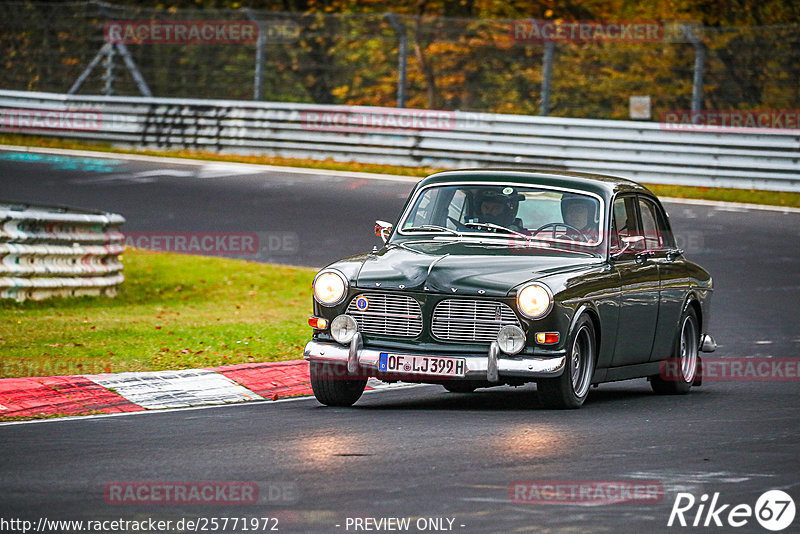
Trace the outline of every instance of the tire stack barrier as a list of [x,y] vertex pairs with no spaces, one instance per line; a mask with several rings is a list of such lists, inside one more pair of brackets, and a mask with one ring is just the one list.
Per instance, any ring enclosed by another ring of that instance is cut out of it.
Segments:
[[119,258],[124,249],[124,237],[119,228],[125,221],[122,215],[61,207],[0,203],[0,297],[18,300],[39,300],[55,296],[115,296],[120,283],[124,280],[122,263]]

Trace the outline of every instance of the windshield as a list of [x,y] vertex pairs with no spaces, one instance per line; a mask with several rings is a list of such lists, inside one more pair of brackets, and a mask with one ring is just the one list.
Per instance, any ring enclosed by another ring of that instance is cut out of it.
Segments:
[[403,235],[440,234],[449,236],[474,237],[500,236],[517,241],[551,248],[596,247],[602,243],[602,207],[599,198],[585,194],[554,189],[539,188],[535,186],[463,184],[428,187],[419,192],[401,221],[399,234]]

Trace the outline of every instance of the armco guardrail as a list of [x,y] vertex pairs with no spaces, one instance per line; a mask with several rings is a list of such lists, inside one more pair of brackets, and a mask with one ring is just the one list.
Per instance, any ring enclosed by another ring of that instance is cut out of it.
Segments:
[[660,123],[559,118],[478,113],[265,102],[219,101],[135,97],[72,96],[0,90],[0,130],[104,141],[124,146],[203,149],[230,153],[265,154],[277,156],[435,167],[464,167],[487,166],[522,167],[615,174],[643,182],[796,191],[800,191],[800,130],[746,129],[739,131],[685,130]]
[[0,203],[0,298],[12,298],[17,300],[40,299],[52,296],[115,295],[118,286],[124,279],[122,272],[123,267],[118,257],[124,250],[124,235],[117,230],[124,220],[121,215],[53,207],[6,203]]

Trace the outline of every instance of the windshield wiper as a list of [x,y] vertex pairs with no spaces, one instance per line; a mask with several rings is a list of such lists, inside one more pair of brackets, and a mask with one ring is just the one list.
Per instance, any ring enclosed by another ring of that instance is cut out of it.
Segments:
[[491,223],[475,222],[465,222],[464,225],[469,227],[491,229],[495,230],[499,230],[510,234],[518,236],[527,240],[531,240],[531,236],[522,233],[506,227],[499,225]]
[[427,225],[413,226],[401,229],[404,231],[436,231],[449,233],[453,235],[459,236],[461,235],[458,231],[448,228],[442,226],[434,225]]

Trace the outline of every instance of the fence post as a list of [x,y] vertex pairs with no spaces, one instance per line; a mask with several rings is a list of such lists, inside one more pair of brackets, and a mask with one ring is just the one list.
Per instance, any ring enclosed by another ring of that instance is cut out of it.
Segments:
[[541,101],[540,116],[548,116],[550,111],[551,82],[552,74],[552,68],[554,59],[555,45],[554,41],[546,41],[544,47],[542,70]]
[[703,104],[703,82],[705,66],[706,50],[704,43],[700,40],[691,26],[685,25],[682,28],[688,40],[693,46],[695,54],[691,108],[693,114],[702,110]]
[[105,71],[102,77],[104,81],[103,93],[105,96],[109,96],[113,95],[114,69],[114,63],[115,47],[109,46],[106,50],[106,54],[104,63]]
[[249,8],[244,8],[249,19],[257,24],[258,28],[258,33],[256,45],[256,50],[254,72],[254,85],[253,100],[258,101],[263,100],[264,89],[263,85],[264,73],[265,49],[265,36],[264,25],[255,16]]
[[388,13],[387,18],[392,25],[398,37],[398,76],[397,99],[397,108],[406,108],[407,61],[408,51],[408,40],[405,26],[399,21],[394,13]]

